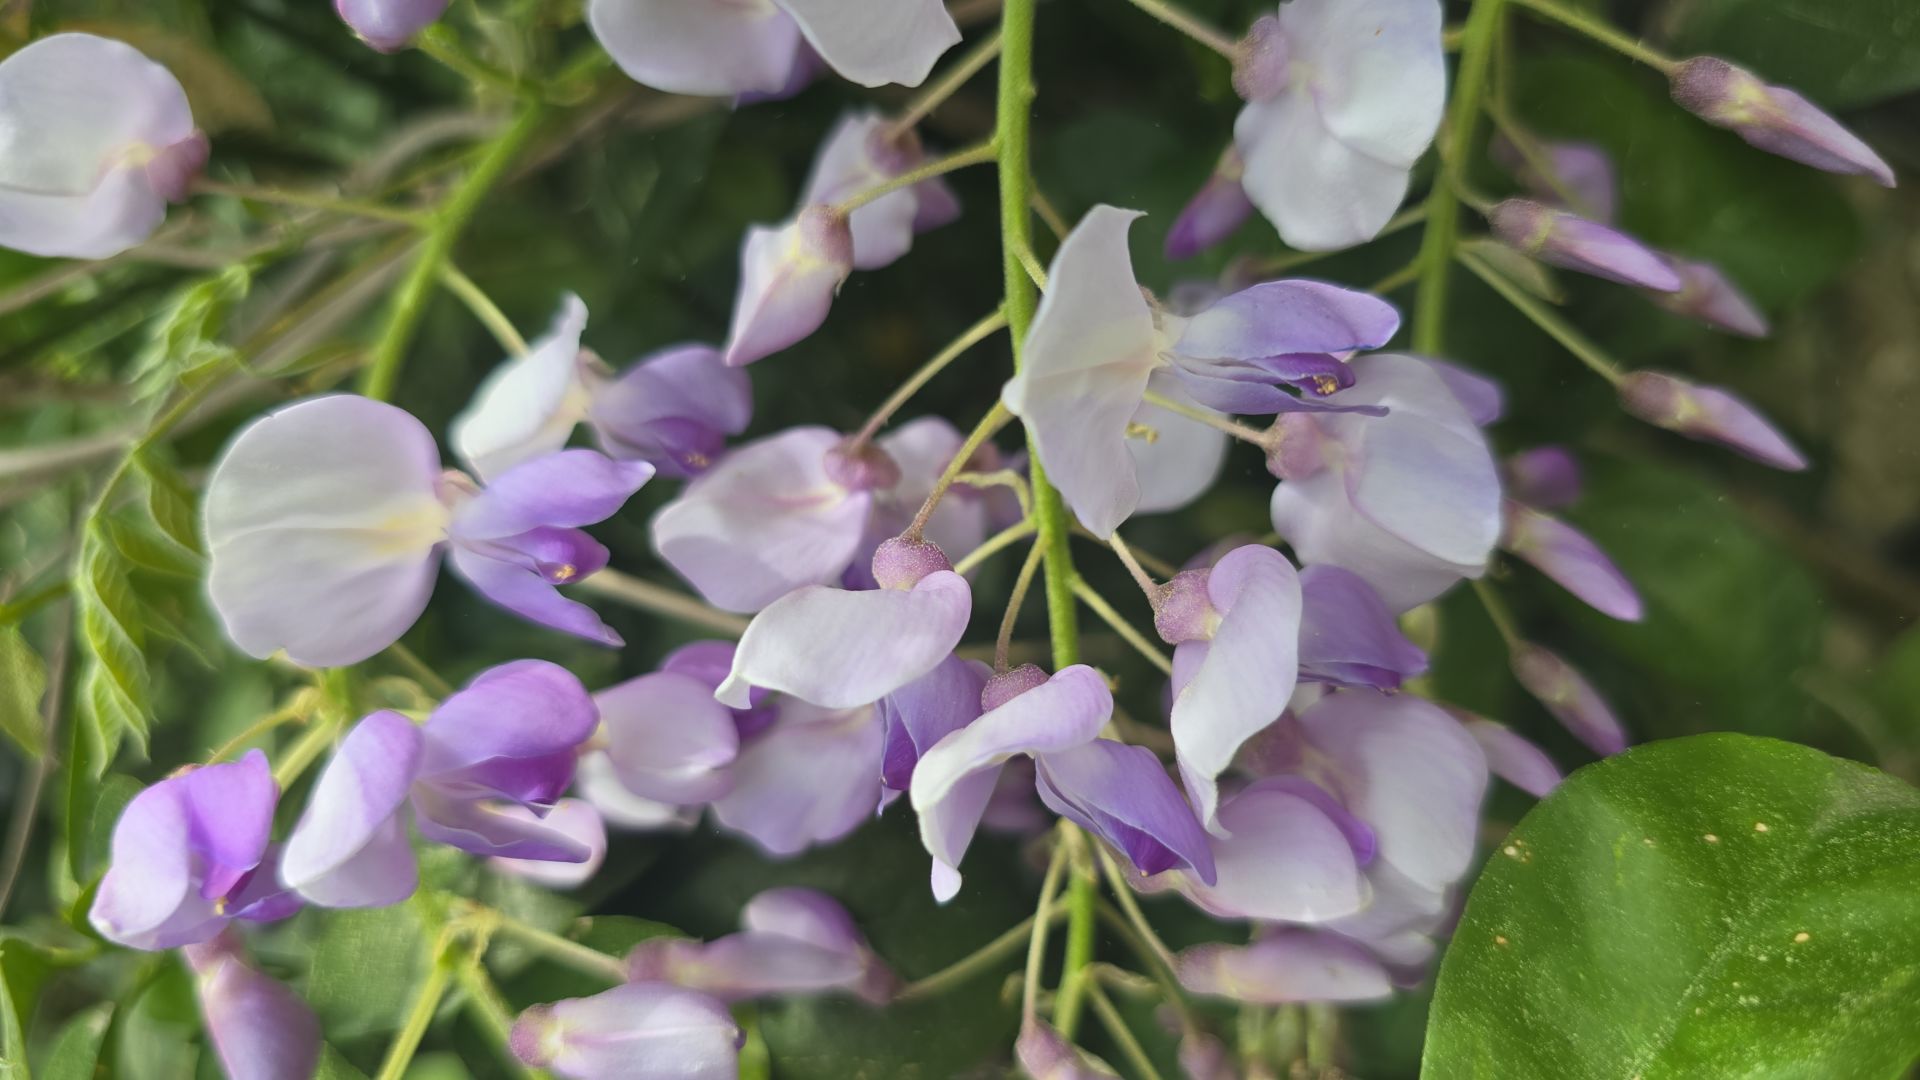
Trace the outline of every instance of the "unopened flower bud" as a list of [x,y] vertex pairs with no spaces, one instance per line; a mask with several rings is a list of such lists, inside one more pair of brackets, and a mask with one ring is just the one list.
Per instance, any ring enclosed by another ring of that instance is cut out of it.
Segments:
[[1238,46],[1238,54],[1233,65],[1232,84],[1236,92],[1247,102],[1270,101],[1287,89],[1291,64],[1287,39],[1278,16],[1268,15],[1256,20]]
[[1046,683],[1049,677],[1044,670],[1034,664],[1028,663],[995,675],[988,679],[981,692],[981,708],[983,712],[990,712],[1026,692]]
[[533,1006],[522,1013],[511,1030],[509,1047],[522,1062],[572,1080],[600,1080],[605,1077],[634,1075],[638,1063],[645,1063],[644,1075],[683,1077],[692,1080],[717,1080],[735,1075],[740,1032],[724,1004],[712,996],[658,982],[630,982],[593,996]]
[[1896,182],[1891,167],[1864,142],[1795,91],[1765,83],[1751,73],[1716,57],[1695,57],[1680,64],[1671,75],[1671,95],[1677,104],[1713,124],[1733,131],[1750,144],[1768,152],[1832,173],[1868,175],[1890,189]]
[[1605,756],[1619,753],[1627,747],[1627,734],[1609,706],[1587,679],[1557,654],[1531,643],[1522,643],[1513,649],[1511,660],[1512,671],[1523,688],[1534,697],[1566,728],[1596,753]]
[[1669,263],[1682,279],[1682,289],[1676,293],[1660,293],[1653,296],[1654,302],[1671,312],[1727,332],[1751,338],[1764,338],[1770,329],[1767,319],[1747,297],[1712,264],[1670,257]]
[[1067,1041],[1056,1029],[1037,1017],[1029,1015],[1025,1020],[1015,1044],[1015,1057],[1022,1070],[1034,1080],[1106,1080],[1120,1075],[1105,1062]]
[[289,988],[248,964],[238,939],[229,930],[211,942],[187,946],[181,953],[198,977],[196,987],[206,1029],[228,1076],[248,1080],[296,1080],[313,1076],[322,1049],[319,1021],[308,1005]]
[[887,539],[877,547],[871,563],[872,576],[882,589],[910,589],[921,580],[933,573],[952,570],[952,565],[937,544],[923,539],[911,539],[903,535]]
[[730,366],[742,366],[791,346],[814,332],[825,320],[835,295],[855,264],[853,238],[847,216],[828,205],[812,205],[781,227],[755,226],[749,230],[742,251],[742,276],[724,360]]
[[[1169,230],[1165,243],[1165,253],[1168,259],[1184,259],[1192,257],[1224,240],[1241,226],[1255,210],[1241,183],[1245,165],[1237,148],[1230,144],[1223,153],[1214,171],[1182,211]],[[1176,301],[1169,306],[1178,311],[1180,305]]]
[[1494,236],[1502,243],[1547,264],[1659,292],[1674,292],[1683,287],[1680,277],[1657,252],[1618,230],[1529,199],[1508,199],[1494,206],[1487,216]]
[[1507,458],[1502,466],[1507,493],[1515,500],[1539,509],[1552,509],[1567,506],[1578,500],[1582,485],[1581,469],[1578,462],[1567,448],[1557,445],[1546,445],[1518,452]]
[[1628,374],[1617,387],[1626,412],[1649,423],[1701,441],[1716,442],[1761,463],[1788,471],[1800,471],[1808,466],[1805,457],[1760,413],[1736,396],[1720,388],[1693,384],[1677,376],[1643,370]]
[[449,0],[336,0],[335,7],[342,20],[371,47],[380,52],[394,52],[407,47],[418,34],[439,19],[449,5]]
[[890,489],[900,483],[902,473],[899,465],[887,452],[871,442],[849,439],[843,441],[828,452],[824,461],[824,472],[836,484],[851,493]]
[[1160,587],[1158,596],[1154,602],[1154,626],[1159,635],[1167,644],[1176,645],[1189,641],[1210,640],[1221,618],[1211,605],[1207,590],[1209,569],[1182,571]]
[[1643,603],[1629,580],[1595,543],[1570,525],[1510,498],[1504,501],[1501,547],[1529,562],[1574,595],[1604,614],[1626,621],[1638,621],[1643,615]]

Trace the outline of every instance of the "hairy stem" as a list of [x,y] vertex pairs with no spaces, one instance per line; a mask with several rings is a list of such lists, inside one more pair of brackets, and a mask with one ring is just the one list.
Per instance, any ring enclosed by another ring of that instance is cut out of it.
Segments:
[[1077,597],[1128,644],[1164,674],[1171,676],[1173,669],[1171,660],[1155,647],[1149,639],[1122,616],[1096,591],[1081,578],[1075,577],[1074,588]]
[[[976,951],[937,972],[909,984],[893,997],[895,1002],[906,1002],[935,996],[990,970],[1017,953],[1020,946],[1029,941],[1035,919],[1032,915]],[[1066,917],[1066,910],[1050,912],[1050,918],[1056,922]]]
[[1575,327],[1536,298],[1504,277],[1476,255],[1463,251],[1458,254],[1459,261],[1519,311],[1589,368],[1613,384],[1618,385],[1625,376],[1617,363]]
[[1548,0],[1512,0],[1518,5],[1569,28],[1605,46],[1670,75],[1679,65],[1673,60],[1585,13]]
[[889,194],[971,165],[984,163],[995,160],[997,152],[992,139],[969,148],[932,161],[868,188],[834,205],[833,210],[843,217]]
[[1224,33],[1206,24],[1194,16],[1163,0],[1130,0],[1137,8],[1232,62],[1239,60],[1240,50],[1236,42]]
[[964,54],[939,79],[922,90],[894,120],[886,131],[886,138],[891,141],[904,135],[941,105],[998,55],[1001,42],[1000,32],[995,31]]
[[972,347],[1006,325],[1004,310],[997,309],[975,323],[928,361],[896,389],[883,404],[876,409],[852,440],[856,444],[870,441],[897,410],[946,367]]

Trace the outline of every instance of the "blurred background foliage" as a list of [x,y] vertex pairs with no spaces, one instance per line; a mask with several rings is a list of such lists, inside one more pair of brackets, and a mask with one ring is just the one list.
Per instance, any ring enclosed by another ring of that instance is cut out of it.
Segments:
[[[1495,577],[1528,632],[1587,670],[1641,741],[1715,730],[1788,737],[1920,781],[1920,179],[1920,6],[1909,0],[1589,0],[1585,6],[1680,53],[1719,53],[1840,111],[1909,183],[1891,192],[1772,158],[1676,109],[1658,75],[1516,12],[1513,111],[1542,136],[1597,141],[1620,166],[1624,226],[1657,246],[1719,263],[1776,321],[1768,341],[1731,340],[1662,313],[1629,290],[1567,276],[1567,316],[1629,366],[1673,369],[1734,388],[1767,410],[1811,453],[1813,469],[1789,476],[1643,426],[1620,413],[1608,388],[1468,274],[1454,280],[1448,356],[1501,379],[1510,395],[1498,449],[1569,443],[1588,467],[1589,490],[1572,516],[1619,561],[1649,601],[1644,623],[1616,624],[1585,609],[1530,570],[1502,565]],[[201,198],[134,255],[79,268],[0,251],[0,605],[0,718],[16,741],[0,752],[0,793],[8,807],[3,988],[44,1076],[212,1077],[186,972],[171,959],[98,953],[80,918],[115,815],[141,784],[239,734],[302,684],[298,672],[248,660],[225,645],[186,563],[134,567],[157,721],[146,757],[130,746],[100,783],[61,788],[73,696],[70,604],[37,594],[75,555],[75,521],[138,418],[134,374],[192,377],[172,307],[185,290],[244,260],[252,280],[215,335],[272,378],[237,379],[185,422],[164,453],[191,487],[235,427],[272,402],[341,380],[362,355],[399,266],[394,227]],[[646,92],[605,69],[582,102],[558,109],[459,242],[455,261],[531,337],[573,290],[594,312],[585,342],[617,366],[663,344],[725,335],[742,228],[788,214],[818,141],[844,107],[906,98],[826,80],[790,101],[733,111]],[[372,53],[318,0],[8,0],[0,5],[0,50],[56,29],[87,29],[132,41],[178,73],[214,143],[211,176],[295,189],[438,191],[499,113],[425,55]],[[967,954],[1029,913],[1035,870],[1015,840],[982,843],[957,901],[935,909],[911,822],[898,808],[836,847],[775,863],[706,825],[685,836],[618,836],[604,873],[579,893],[554,896],[443,856],[428,875],[544,927],[591,915],[585,939],[612,949],[668,926],[704,936],[729,931],[745,898],[772,884],[813,884],[845,900],[882,955],[911,979]],[[1200,261],[1171,265],[1158,254],[1165,230],[1225,144],[1237,106],[1225,64],[1116,0],[1049,0],[1040,10],[1035,158],[1039,187],[1070,220],[1098,201],[1149,211],[1134,237],[1138,276],[1157,291],[1282,248],[1262,222]],[[914,367],[997,303],[1000,286],[991,174],[973,169],[953,178],[969,213],[886,271],[853,276],[822,333],[755,368],[756,435],[801,422],[852,428]],[[937,1001],[882,1013],[836,998],[761,1007],[746,1060],[783,1078],[996,1076],[1016,1018],[989,977]],[[331,1041],[324,1075],[353,1076],[376,1063],[421,974],[435,914],[416,907],[296,919],[261,936],[260,959],[313,1001]],[[540,656],[567,664],[593,687],[644,672],[699,629],[601,604],[629,647],[615,654],[528,626],[457,589],[443,589],[405,642],[451,683],[511,657]],[[1468,590],[1440,604],[1433,692],[1535,736],[1569,769],[1590,759],[1510,679],[1501,642]],[[395,399],[441,433],[501,352],[465,309],[444,293],[430,307]],[[569,0],[457,0],[450,26],[507,72],[547,72],[591,45]],[[1185,511],[1139,521],[1129,539],[1176,563],[1224,534],[1264,534],[1271,481],[1255,452],[1237,446],[1217,488]],[[1414,1075],[1427,996],[1419,993],[1344,1014],[1342,1061],[1360,1077]],[[997,339],[942,374],[910,407],[969,426],[995,399],[1010,359]],[[411,1076],[503,1076],[493,1034],[467,1016],[433,1036]],[[599,531],[623,571],[670,584],[647,539],[647,517],[674,489],[659,482]],[[1362,286],[1386,278],[1413,258],[1418,229],[1313,264],[1311,274]],[[590,989],[565,971],[502,947],[502,991],[514,1007]],[[971,144],[992,127],[990,77],[962,91],[923,127],[933,146]],[[1109,636],[1092,634],[1089,657],[1120,676],[1125,710],[1157,724],[1161,684]],[[1171,900],[1147,905],[1175,946],[1227,933]],[[1193,11],[1237,31],[1263,9],[1251,0],[1188,0]],[[1089,547],[1088,577],[1138,617],[1123,575]],[[1142,1005],[1130,1017],[1169,1072],[1173,1047]],[[1485,831],[1498,838],[1528,804],[1501,788]],[[1005,557],[986,567],[976,595],[1004,596],[1013,568]],[[1036,643],[1045,632],[1034,603],[1018,637]],[[1481,162],[1479,183],[1498,192],[1512,184]],[[969,1],[976,35],[993,7]]]

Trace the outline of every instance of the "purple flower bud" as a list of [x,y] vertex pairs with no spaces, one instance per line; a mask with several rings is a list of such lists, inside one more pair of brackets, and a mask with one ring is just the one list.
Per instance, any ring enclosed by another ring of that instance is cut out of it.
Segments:
[[1026,1075],[1034,1080],[1118,1080],[1118,1074],[1105,1062],[1069,1042],[1047,1022],[1029,1014],[1023,1021],[1022,1028],[1015,1044],[1015,1058]]
[[1181,571],[1159,588],[1159,594],[1154,601],[1154,626],[1161,639],[1169,645],[1178,645],[1184,642],[1209,640],[1218,627],[1220,616],[1212,607],[1207,592],[1208,569]]
[[854,267],[854,241],[848,218],[828,205],[805,207],[795,219],[779,227],[754,226],[749,230],[742,249],[742,273],[724,357],[727,366],[740,367],[781,351],[810,335],[824,323],[835,295]]
[[1721,388],[1694,384],[1679,377],[1651,371],[1630,372],[1617,386],[1622,404],[1629,415],[1697,440],[1719,443],[1758,462],[1787,471],[1805,470],[1808,461],[1766,418],[1741,399]]
[[1767,151],[1832,173],[1868,175],[1889,189],[1896,184],[1892,168],[1866,144],[1795,91],[1766,84],[1750,72],[1714,57],[1696,57],[1680,63],[1671,76],[1672,98],[1684,108],[1715,125],[1732,130],[1750,144]]
[[1637,621],[1643,616],[1643,605],[1631,582],[1595,543],[1579,531],[1556,518],[1509,499],[1504,501],[1504,526],[1500,546],[1530,563],[1597,611],[1625,621]]
[[1544,202],[1564,204],[1565,208],[1595,221],[1608,224],[1614,220],[1617,203],[1617,178],[1611,157],[1597,144],[1578,141],[1537,141],[1535,145],[1549,174],[1543,174],[1513,141],[1501,134],[1491,144],[1491,156],[1504,168],[1511,172],[1534,197]]
[[1049,681],[1049,675],[1037,665],[1027,662],[1008,671],[995,674],[986,681],[980,693],[980,708],[982,712],[990,712]]
[[1336,566],[1323,564],[1307,567],[1299,573],[1302,595],[1299,655],[1301,679],[1386,690],[1397,690],[1405,680],[1423,673],[1428,666],[1427,654],[1406,638],[1385,603],[1360,575]]
[[1683,288],[1680,277],[1661,255],[1626,234],[1602,224],[1526,199],[1508,199],[1494,206],[1487,215],[1494,236],[1503,243],[1542,262],[1617,282],[1661,292],[1675,292]]
[[1472,717],[1463,719],[1463,726],[1479,745],[1486,757],[1489,769],[1498,777],[1538,798],[1543,798],[1560,783],[1563,775],[1550,758],[1537,746],[1505,726],[1483,718]]
[[1539,509],[1554,509],[1569,505],[1578,500],[1583,485],[1579,462],[1565,446],[1546,445],[1514,453],[1503,462],[1503,472],[1508,494],[1515,500]]
[[1558,655],[1538,645],[1523,643],[1514,648],[1511,659],[1513,673],[1523,688],[1550,711],[1560,723],[1596,753],[1605,756],[1620,753],[1628,744],[1627,734],[1609,706],[1587,679]]
[[649,355],[601,388],[590,401],[586,418],[602,448],[616,459],[649,461],[666,477],[689,478],[703,473],[720,457],[727,437],[743,433],[752,417],[752,392],[747,373],[725,366],[718,350],[704,344],[678,345]]
[[203,1021],[230,1080],[311,1080],[321,1052],[321,1032],[317,1016],[292,990],[248,965],[238,942],[229,932],[210,944],[190,945],[182,951],[198,977],[197,988]]
[[421,32],[440,18],[448,6],[450,0],[335,0],[336,11],[352,30],[370,46],[380,52],[394,52],[406,47]]
[[1181,212],[1169,230],[1165,242],[1165,255],[1170,261],[1190,258],[1220,243],[1238,229],[1255,211],[1241,182],[1245,166],[1236,147],[1229,143],[1208,179]]
[[116,255],[147,239],[164,219],[167,202],[181,199],[206,157],[206,137],[196,130],[185,92],[170,72],[124,42],[82,33],[61,33],[38,39],[0,61],[0,245],[40,256],[100,259]]
[[522,1062],[571,1080],[734,1080],[741,1034],[724,1004],[708,995],[658,982],[627,983],[588,998],[568,999],[527,1009],[513,1025],[509,1045]]
[[1298,929],[1272,931],[1248,946],[1209,944],[1186,949],[1176,957],[1176,972],[1183,987],[1197,994],[1227,998],[1247,1004],[1276,1005],[1306,1002],[1347,1002],[1377,1000],[1392,995],[1392,982],[1380,962],[1362,945],[1338,935]]
[[897,536],[882,542],[876,550],[871,568],[874,579],[884,589],[909,590],[930,574],[952,570],[952,565],[937,544],[921,539],[910,539],[905,536]]
[[897,979],[874,954],[843,907],[826,894],[806,888],[778,888],[755,895],[742,912],[742,932],[704,943],[681,939],[657,938],[642,942],[628,956],[629,979],[636,981],[662,981],[710,994],[728,1003],[761,997],[805,995],[841,990],[854,993],[874,1004],[884,1004],[897,986]]
[[1654,302],[1665,309],[1715,328],[1750,338],[1764,338],[1770,330],[1764,314],[1713,264],[1672,257],[1668,263],[1680,276],[1683,286],[1679,293],[1653,293]]

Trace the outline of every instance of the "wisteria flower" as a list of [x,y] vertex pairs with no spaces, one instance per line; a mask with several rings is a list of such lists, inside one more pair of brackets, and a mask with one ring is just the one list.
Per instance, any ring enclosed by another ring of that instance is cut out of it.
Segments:
[[1513,649],[1510,661],[1516,680],[1574,735],[1596,753],[1605,756],[1623,752],[1628,744],[1628,736],[1623,726],[1598,690],[1578,671],[1557,654],[1538,645],[1524,642]]
[[1306,1002],[1350,1002],[1376,1000],[1390,996],[1394,986],[1381,962],[1362,945],[1339,936],[1298,929],[1269,930],[1249,946],[1206,944],[1182,951],[1177,958],[1176,973],[1183,987],[1197,994],[1222,997],[1249,1004],[1277,1005]]
[[315,667],[356,663],[393,644],[426,608],[443,550],[450,553],[454,570],[490,601],[537,623],[614,646],[621,641],[587,606],[563,597],[553,588],[602,569],[609,553],[578,528],[611,516],[655,471],[645,462],[618,462],[591,450],[563,450],[515,465],[482,489],[460,473],[443,473],[432,436],[416,418],[395,407],[353,395],[330,395],[299,402],[253,421],[232,440],[208,481],[203,513],[210,560],[208,591],[230,637],[245,653],[263,658],[283,649],[293,661]]
[[145,240],[163,222],[167,203],[181,201],[208,158],[208,140],[195,126],[183,88],[169,71],[126,43],[85,33],[61,33],[34,41],[0,61],[0,245],[36,255],[96,259],[111,257]]
[[423,837],[482,856],[581,864],[592,858],[592,845],[544,817],[573,779],[577,748],[592,735],[598,720],[591,697],[572,675],[552,663],[525,659],[489,669],[442,702],[422,727],[395,712],[381,711],[366,717],[344,738],[315,785],[309,804],[288,840],[280,868],[281,881],[311,903],[328,907],[384,906],[406,898],[418,881],[406,823],[411,815]]
[[1543,798],[1561,782],[1563,775],[1557,765],[1537,746],[1505,726],[1480,717],[1469,717],[1462,720],[1463,726],[1479,745],[1493,775],[1538,798]]
[[[852,446],[844,436],[823,427],[797,427],[739,447],[660,510],[652,522],[653,541],[662,558],[711,603],[728,611],[755,612],[800,586],[833,583],[852,573],[852,584],[865,584],[865,559],[883,539],[902,531],[964,439],[946,420],[930,417],[912,421],[866,445]],[[944,498],[927,524],[926,538],[957,556],[974,549],[986,533],[985,508],[979,499]]]
[[1353,361],[1356,385],[1342,393],[1342,401],[1385,407],[1387,415],[1321,414],[1289,416],[1277,457],[1283,478],[1270,504],[1275,528],[1307,566],[1322,563],[1345,567],[1365,579],[1393,611],[1403,611],[1433,598],[1461,579],[1481,576],[1501,528],[1499,479],[1491,453],[1477,423],[1433,364],[1406,355],[1374,354]]
[[884,731],[872,704],[849,709],[829,709],[784,694],[775,698],[776,717],[769,728],[745,741],[731,769],[732,788],[711,804],[714,816],[721,826],[745,835],[774,857],[789,857],[811,846],[840,839],[872,818],[880,797]]
[[368,45],[380,52],[395,52],[409,45],[416,36],[439,19],[449,5],[449,0],[335,0],[335,8],[342,20]]
[[738,1050],[742,1035],[724,1003],[708,995],[658,982],[629,982],[591,997],[568,999],[526,1009],[512,1026],[509,1043],[515,1055],[526,1064],[572,1080],[733,1080],[738,1074]]
[[279,792],[264,754],[256,749],[237,762],[196,767],[147,788],[127,804],[115,826],[111,844],[111,862],[92,904],[88,918],[104,937],[131,948],[159,950],[213,940],[231,920],[268,921],[289,916],[299,905],[276,881],[271,836],[274,810]]
[[560,799],[545,813],[520,805],[504,805],[496,808],[498,813],[533,827],[556,831],[569,837],[586,850],[586,858],[578,863],[496,856],[488,860],[490,867],[497,871],[529,880],[552,889],[573,889],[587,882],[598,872],[606,857],[608,844],[605,821],[596,807],[586,799]]
[[1235,87],[1247,102],[1235,123],[1235,142],[1244,161],[1244,191],[1290,246],[1305,250],[1340,249],[1372,238],[1385,226],[1405,197],[1412,167],[1437,133],[1446,95],[1441,4],[1434,0],[1291,0],[1253,24],[1235,66]]
[[1543,263],[1658,292],[1680,292],[1683,282],[1666,257],[1616,228],[1527,199],[1508,199],[1492,207],[1487,216],[1493,235],[1503,243]]
[[742,931],[708,942],[660,937],[641,942],[628,956],[629,979],[635,981],[659,980],[710,994],[728,1003],[766,996],[787,996],[840,990],[852,993],[876,1005],[887,1002],[899,980],[872,951],[843,906],[822,892],[804,888],[777,888],[757,894],[742,910]]
[[1385,344],[1399,326],[1393,307],[1372,296],[1317,282],[1285,281],[1261,284],[1226,297],[1187,318],[1160,311],[1143,295],[1132,270],[1126,237],[1137,212],[1099,205],[1065,239],[1049,273],[1049,284],[1022,350],[1022,366],[1002,391],[1002,401],[1031,431],[1042,463],[1082,523],[1103,538],[1139,507],[1143,496],[1126,437],[1154,376],[1163,369],[1181,381],[1191,400],[1210,408],[1270,413],[1314,406],[1283,388],[1305,388],[1309,396],[1325,396],[1352,382],[1340,355]]
[[1888,189],[1897,185],[1892,169],[1870,147],[1795,91],[1767,84],[1751,73],[1716,57],[1695,57],[1680,64],[1671,73],[1671,93],[1676,103],[1713,124],[1733,131],[1750,144],[1766,151],[1833,173],[1867,175]]
[[1787,471],[1805,470],[1808,459],[1763,415],[1735,394],[1717,387],[1695,384],[1676,375],[1651,371],[1630,372],[1617,386],[1621,402],[1627,412],[1649,423],[1701,441],[1718,443],[1757,462]]
[[1643,615],[1643,603],[1630,581],[1594,542],[1571,525],[1510,498],[1503,502],[1503,524],[1500,547],[1529,562],[1588,605],[1612,617],[1627,621],[1638,621]]
[[1164,253],[1169,260],[1187,259],[1218,244],[1234,233],[1256,211],[1244,188],[1245,162],[1236,146],[1229,144],[1220,157],[1208,179],[1182,210],[1169,230],[1164,243]]
[[1301,680],[1390,691],[1398,689],[1403,682],[1427,671],[1427,654],[1404,635],[1393,614],[1375,591],[1360,575],[1333,565],[1321,564],[1306,567],[1298,573],[1302,597],[1300,623],[1299,676]]
[[196,989],[204,1024],[227,1075],[234,1080],[310,1080],[319,1062],[322,1042],[319,1020],[310,1007],[289,988],[250,965],[237,938],[229,930],[210,942],[186,946],[182,954],[196,976]]
[[1531,145],[1532,157],[1515,142],[1501,135],[1491,143],[1491,156],[1515,176],[1533,197],[1543,202],[1561,204],[1564,208],[1593,221],[1606,224],[1615,220],[1618,198],[1618,178],[1611,156],[1597,144],[1583,141],[1535,140]]
[[1750,338],[1764,338],[1769,333],[1770,325],[1764,313],[1725,273],[1710,263],[1670,256],[1667,261],[1682,282],[1679,292],[1650,294],[1655,303],[1674,313],[1722,331]]
[[590,0],[587,18],[595,36],[627,74],[638,82],[671,93],[720,96],[776,93],[789,88],[809,49],[845,79],[870,87],[893,83],[917,87],[926,77],[936,59],[960,39],[958,28],[939,0],[768,0],[747,4],[706,0]]

